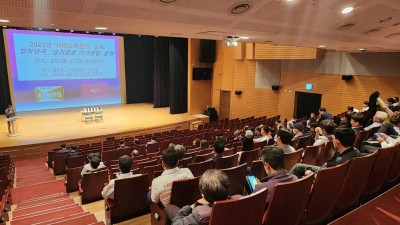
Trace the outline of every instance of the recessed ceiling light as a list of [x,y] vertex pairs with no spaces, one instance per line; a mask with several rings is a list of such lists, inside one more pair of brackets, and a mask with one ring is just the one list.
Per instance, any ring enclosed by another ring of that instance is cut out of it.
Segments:
[[42,28],[38,28],[38,30],[42,30]]
[[107,27],[95,27],[96,30],[107,30]]
[[4,19],[0,19],[0,22],[6,23],[10,22],[10,20]]
[[354,8],[352,7],[348,7],[344,8],[341,12],[342,14],[346,14],[351,12],[351,10],[352,12]]
[[112,35],[116,35],[116,33],[112,33]]
[[327,46],[322,44],[317,47],[321,48],[325,48]]
[[357,50],[361,51],[365,51],[365,49],[364,48],[360,48]]
[[86,31],[87,35],[89,32],[90,31]]
[[246,40],[250,38],[249,36],[240,36],[240,39],[242,39]]
[[58,27],[56,30],[55,28],[55,31],[59,31]]
[[102,34],[102,32],[98,32],[98,34]]
[[75,31],[74,30],[70,30],[71,33]]
[[8,27],[4,25],[5,26],[1,26],[4,28]]

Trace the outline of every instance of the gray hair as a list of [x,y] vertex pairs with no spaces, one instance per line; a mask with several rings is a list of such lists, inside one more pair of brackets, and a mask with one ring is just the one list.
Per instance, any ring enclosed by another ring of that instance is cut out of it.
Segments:
[[238,130],[237,129],[234,133],[235,136],[239,136],[240,135],[240,131]]
[[246,130],[245,135],[245,137],[249,138],[253,138],[253,132],[250,130]]

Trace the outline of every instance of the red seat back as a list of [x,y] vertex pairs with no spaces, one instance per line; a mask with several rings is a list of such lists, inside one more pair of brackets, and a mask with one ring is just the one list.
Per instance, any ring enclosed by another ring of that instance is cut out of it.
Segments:
[[303,164],[315,165],[319,165],[319,161],[320,157],[322,151],[325,146],[324,144],[320,144],[322,145],[314,146],[307,146],[302,161]]
[[303,149],[299,149],[294,152],[290,153],[285,153],[285,157],[284,162],[285,162],[285,166],[284,168],[289,171],[295,164],[300,162],[302,157]]
[[218,201],[214,202],[212,209],[210,218],[209,225],[260,225],[262,222],[264,212],[265,204],[265,200],[267,197],[268,189],[263,189],[256,193],[239,199],[231,200]]
[[233,155],[225,156],[217,159],[217,160],[215,164],[215,168],[218,169],[222,169],[238,166],[239,154],[235,154]]
[[264,225],[289,224],[299,224],[302,220],[304,213],[305,208],[310,194],[311,186],[314,179],[314,174],[295,181],[284,183],[276,184],[270,198],[268,207],[265,213],[264,218]]
[[213,161],[210,159],[209,160],[202,162],[189,164],[188,167],[189,169],[195,177],[201,176],[206,170],[211,169],[213,165]]
[[230,185],[229,188],[229,195],[232,196],[236,194],[242,194],[244,189],[245,179],[245,178],[247,174],[247,165],[248,164],[244,163],[240,165],[235,167],[225,169],[221,169],[228,175]]
[[240,160],[239,164],[241,164],[246,163],[248,167],[251,167],[252,162],[258,160],[259,158],[259,156],[258,149],[254,148],[256,149],[249,151],[242,151],[240,158]]

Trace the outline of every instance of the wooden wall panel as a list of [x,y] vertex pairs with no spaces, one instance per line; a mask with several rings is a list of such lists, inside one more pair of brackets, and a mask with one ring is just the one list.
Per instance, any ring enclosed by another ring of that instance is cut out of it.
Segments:
[[254,54],[254,58],[257,59],[316,59],[317,55],[317,49],[315,48],[300,47],[292,46],[275,45],[267,44],[256,43],[255,45]]
[[[230,118],[243,118],[251,116],[275,116],[278,112],[278,108],[279,92],[272,91],[271,89],[267,89],[255,88],[255,76],[256,62],[247,60],[243,61],[235,60],[234,63],[234,69],[233,90],[231,94],[231,103]],[[235,90],[242,90],[242,95],[238,96],[234,94]]]
[[[279,91],[279,112],[283,118],[289,118],[293,115],[294,111],[295,91],[315,93],[322,94],[322,100],[321,105],[327,108],[328,111],[333,114],[337,114],[345,111],[347,106],[351,105],[358,109],[363,109],[362,103],[369,99],[369,95],[373,92],[377,90],[381,92],[381,98],[385,100],[389,97],[400,95],[399,87],[397,87],[400,81],[400,77],[364,76],[353,76],[353,80],[349,81],[345,81],[341,80],[341,75],[319,74],[315,74],[288,72],[284,72],[281,76],[281,88]],[[309,91],[305,90],[305,83],[313,83],[313,90]]]
[[199,61],[200,47],[200,39],[190,39],[189,46],[190,46],[189,55],[188,87],[188,113],[192,115],[197,114],[202,114],[208,105],[211,105],[211,80],[192,80],[192,68],[209,68],[213,66],[213,64],[206,63],[202,63]]

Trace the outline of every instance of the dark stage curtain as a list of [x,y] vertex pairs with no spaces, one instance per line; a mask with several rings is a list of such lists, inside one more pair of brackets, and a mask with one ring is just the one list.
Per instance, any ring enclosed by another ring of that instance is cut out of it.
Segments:
[[10,103],[11,105],[10,89],[9,91],[8,74],[7,69],[6,58],[4,40],[3,29],[0,29],[0,114],[5,114],[5,110]]
[[170,77],[169,70],[169,38],[165,37],[154,38],[154,108],[165,107],[169,107],[169,90],[170,86],[169,83],[170,82],[169,75]]
[[169,55],[170,87],[170,113],[173,114],[183,113],[187,112],[187,86],[188,78],[187,74],[188,72],[188,40],[183,38],[170,38],[169,45]]
[[134,103],[138,103],[153,102],[154,84],[153,86],[154,80],[154,37],[145,36],[129,35],[124,35],[125,62],[126,82],[126,94],[128,104]]

